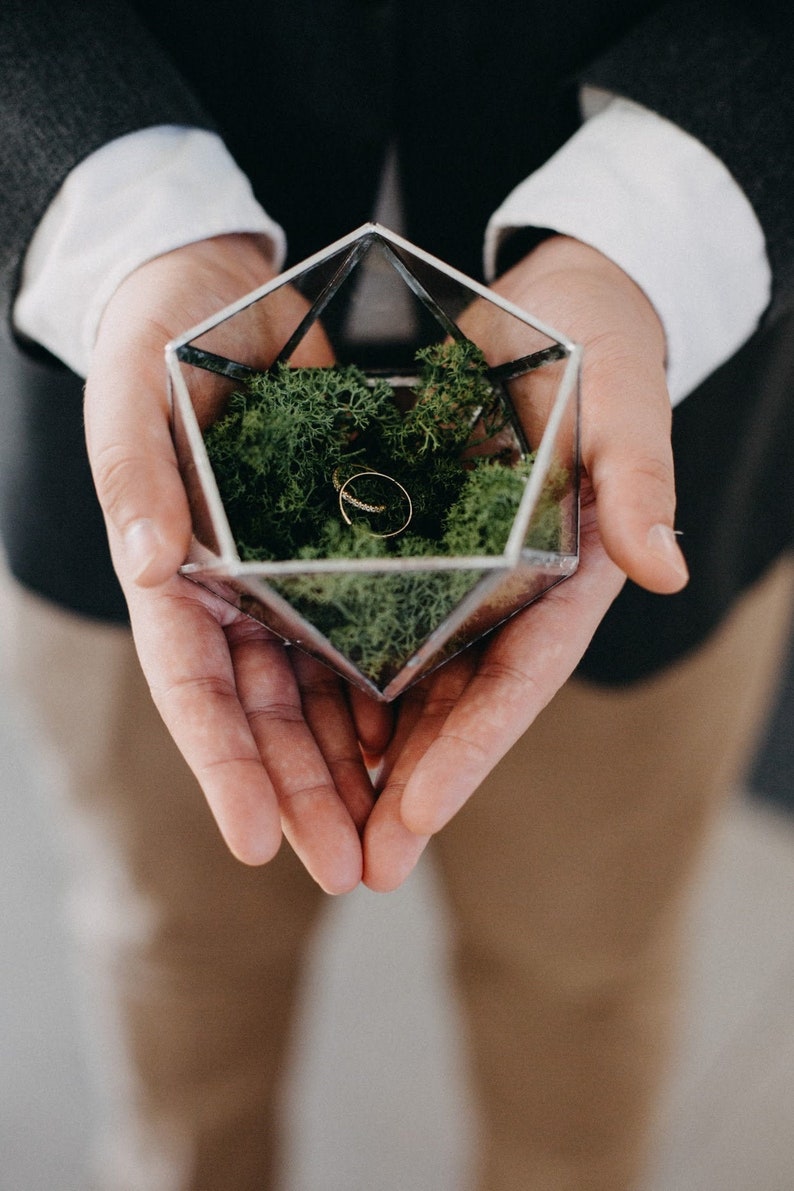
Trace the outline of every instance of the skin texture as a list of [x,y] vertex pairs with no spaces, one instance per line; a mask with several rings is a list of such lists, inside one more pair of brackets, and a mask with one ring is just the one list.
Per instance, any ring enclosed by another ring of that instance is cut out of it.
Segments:
[[[314,878],[327,892],[345,892],[363,880],[373,889],[389,891],[405,880],[429,838],[451,818],[569,676],[627,575],[653,592],[670,593],[684,586],[688,574],[673,531],[675,502],[662,329],[652,306],[632,281],[597,251],[564,237],[547,240],[494,287],[584,345],[582,453],[584,469],[581,564],[576,575],[509,622],[483,646],[468,650],[408,694],[394,712],[352,691],[320,664],[282,645],[271,633],[176,574],[191,540],[189,514],[171,443],[162,356],[164,342],[272,276],[266,240],[241,234],[189,245],[141,266],[119,287],[104,312],[86,388],[86,440],[116,568],[128,601],[137,649],[157,707],[200,784],[230,850],[248,865],[269,861],[285,836]],[[330,348],[319,332],[302,345],[300,364],[331,363]],[[485,344],[489,331],[485,306],[471,311],[468,332]],[[363,758],[382,760],[377,803]],[[294,325],[297,306],[286,295],[282,325]],[[281,314],[260,332],[282,340]]]

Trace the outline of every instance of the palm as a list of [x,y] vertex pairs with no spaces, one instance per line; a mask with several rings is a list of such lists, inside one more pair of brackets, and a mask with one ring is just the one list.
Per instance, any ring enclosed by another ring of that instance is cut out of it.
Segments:
[[459,655],[412,691],[404,700],[382,772],[383,790],[366,826],[364,882],[379,890],[397,887],[414,865],[429,838],[455,814],[573,672],[602,617],[626,578],[609,558],[600,539],[594,504],[589,500],[583,511],[581,563],[575,575],[513,618],[484,643]]

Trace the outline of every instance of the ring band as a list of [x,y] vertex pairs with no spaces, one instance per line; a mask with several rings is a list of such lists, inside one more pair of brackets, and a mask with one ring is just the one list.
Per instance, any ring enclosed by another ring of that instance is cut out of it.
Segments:
[[[348,479],[343,486],[339,479],[339,466],[334,470],[332,478],[335,488],[340,495],[340,500],[344,500],[348,504],[364,512],[379,513],[386,511],[386,505],[372,505],[359,500],[343,490],[352,480],[366,474],[383,475],[369,469],[355,474]],[[384,477],[389,479],[392,477]],[[349,524],[349,520],[345,518]]]
[[381,513],[386,511],[387,505],[373,505],[360,500],[347,491],[348,486],[356,480],[366,476],[373,476],[383,479],[392,484],[400,491],[407,504],[407,516],[403,523],[397,528],[384,533],[379,533],[372,530],[365,531],[371,536],[378,538],[388,538],[402,533],[410,524],[413,514],[413,505],[409,493],[401,483],[389,475],[371,469],[363,470],[354,474],[340,485],[338,481],[338,468],[333,475],[334,484],[337,488],[340,511],[345,522],[349,525],[354,524],[345,507],[346,504],[365,512]]

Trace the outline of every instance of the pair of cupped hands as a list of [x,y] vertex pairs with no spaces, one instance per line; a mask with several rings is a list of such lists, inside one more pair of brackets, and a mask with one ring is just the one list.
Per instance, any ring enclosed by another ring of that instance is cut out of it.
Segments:
[[[647,297],[620,269],[594,249],[565,237],[551,237],[498,281],[494,289],[583,345],[581,561],[577,572],[480,644],[459,654],[389,707],[350,687],[320,663],[283,643],[265,628],[178,574],[191,540],[191,519],[172,444],[163,352],[165,343],[273,276],[266,240],[238,234],[198,242],[155,259],[133,272],[116,291],[102,318],[86,389],[86,427],[89,453],[116,569],[126,596],[138,654],[158,710],[201,787],[228,847],[241,861],[256,865],[272,859],[285,836],[313,878],[329,893],[347,892],[362,881],[375,891],[393,890],[409,875],[430,838],[455,815],[572,673],[626,576],[655,593],[672,593],[685,585],[688,573],[673,532],[675,500],[663,329]],[[329,364],[322,342],[308,338],[295,363]],[[532,789],[526,789],[526,814],[532,815]]]

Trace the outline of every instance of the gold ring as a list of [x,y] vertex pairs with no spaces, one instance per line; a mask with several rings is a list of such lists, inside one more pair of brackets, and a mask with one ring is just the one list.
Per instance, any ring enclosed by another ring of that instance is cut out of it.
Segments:
[[337,488],[340,511],[345,522],[349,525],[354,524],[345,507],[348,504],[364,512],[381,513],[386,511],[387,505],[373,505],[360,500],[347,491],[348,485],[365,476],[372,476],[383,479],[392,484],[400,491],[407,504],[407,516],[403,522],[398,528],[382,533],[371,530],[366,531],[369,535],[378,538],[388,538],[402,533],[409,525],[413,515],[413,505],[409,494],[402,484],[389,475],[370,469],[363,470],[352,475],[340,485],[338,482],[337,469],[334,473],[334,483]]
[[[380,513],[386,511],[386,505],[373,505],[361,501],[344,491],[348,483],[359,476],[367,474],[382,475],[370,469],[357,473],[346,481],[344,485],[339,481],[339,466],[334,471],[332,477],[335,489],[340,495],[340,501],[343,500],[350,505],[362,511],[374,513]],[[349,519],[345,518],[349,525]]]

